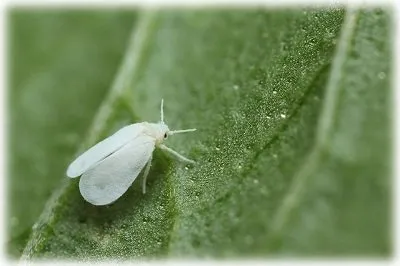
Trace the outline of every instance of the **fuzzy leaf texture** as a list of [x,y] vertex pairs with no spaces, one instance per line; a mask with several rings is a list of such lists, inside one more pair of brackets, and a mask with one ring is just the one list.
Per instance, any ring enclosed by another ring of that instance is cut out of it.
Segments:
[[193,166],[184,164],[159,151],[155,152],[145,196],[141,192],[141,178],[119,199],[109,206],[97,207],[85,202],[79,193],[78,180],[65,179],[62,186],[53,195],[35,226],[22,258],[72,258],[82,260],[112,258],[164,257],[207,258],[314,256],[387,256],[391,254],[390,230],[391,168],[391,104],[390,99],[391,15],[382,9],[359,10],[336,8],[320,9],[220,10],[143,11],[135,27],[123,61],[108,94],[95,117],[87,137],[81,140],[81,152],[126,124],[143,121],[158,122],[160,98],[165,99],[165,120],[171,129],[196,127],[198,131],[189,134],[173,136],[167,140],[167,145],[198,162]]

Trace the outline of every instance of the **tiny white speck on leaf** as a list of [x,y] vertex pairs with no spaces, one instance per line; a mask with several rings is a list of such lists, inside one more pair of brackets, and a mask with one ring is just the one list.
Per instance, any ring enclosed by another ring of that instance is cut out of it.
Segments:
[[378,74],[378,78],[380,79],[384,79],[386,76],[387,75],[383,72],[381,72]]

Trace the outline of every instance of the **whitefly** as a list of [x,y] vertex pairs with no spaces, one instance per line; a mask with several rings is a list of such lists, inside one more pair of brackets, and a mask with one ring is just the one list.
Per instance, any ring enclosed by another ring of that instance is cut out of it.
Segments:
[[70,164],[67,170],[67,176],[71,178],[81,176],[79,187],[81,194],[85,200],[94,205],[106,205],[112,203],[124,194],[144,168],[142,191],[146,193],[146,181],[151,165],[153,150],[157,147],[174,155],[182,161],[190,163],[194,162],[168,147],[163,142],[167,137],[175,134],[195,131],[197,129],[174,130],[170,130],[164,121],[163,106],[163,99],[161,102],[161,121],[158,123],[152,123],[144,122],[132,124],[124,127],[109,137],[101,141],[83,153]]

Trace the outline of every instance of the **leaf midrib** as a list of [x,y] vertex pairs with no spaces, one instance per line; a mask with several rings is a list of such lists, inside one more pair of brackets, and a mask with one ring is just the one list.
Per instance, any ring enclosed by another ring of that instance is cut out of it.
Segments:
[[[80,152],[89,146],[93,145],[97,141],[100,134],[106,129],[107,122],[111,115],[113,110],[113,106],[118,99],[123,95],[124,91],[129,89],[130,85],[127,81],[132,80],[131,74],[135,75],[135,70],[138,66],[144,53],[143,51],[147,46],[147,44],[154,31],[154,23],[156,20],[156,11],[143,11],[138,21],[137,25],[133,27],[132,31],[122,63],[117,72],[117,75],[108,94],[100,105],[99,110],[94,118],[84,141],[78,151]],[[42,243],[42,239],[49,230],[41,230],[45,226],[50,226],[56,222],[56,216],[53,215],[55,209],[60,206],[60,199],[67,194],[71,186],[70,180],[64,179],[59,188],[55,191],[47,202],[42,213],[32,228],[32,232],[27,244],[21,256],[21,260],[26,260],[30,259],[35,251]]]

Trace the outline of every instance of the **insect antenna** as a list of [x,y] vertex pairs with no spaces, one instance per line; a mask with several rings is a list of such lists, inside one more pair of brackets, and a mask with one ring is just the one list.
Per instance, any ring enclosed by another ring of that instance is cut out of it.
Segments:
[[160,115],[161,117],[161,121],[164,125],[164,118],[163,103],[163,98],[161,101]]
[[194,129],[190,129],[178,130],[174,130],[169,132],[170,135],[181,133],[191,132],[196,131],[195,127]]

